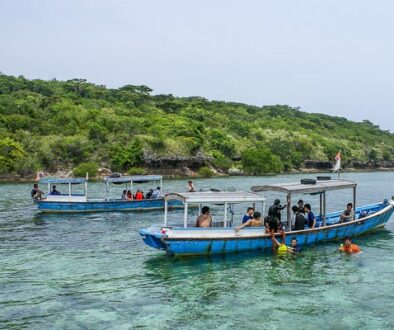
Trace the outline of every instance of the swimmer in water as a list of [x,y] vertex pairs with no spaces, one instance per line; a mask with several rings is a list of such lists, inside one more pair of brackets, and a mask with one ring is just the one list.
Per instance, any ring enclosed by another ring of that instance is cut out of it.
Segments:
[[298,252],[300,250],[297,246],[297,241],[294,237],[292,240],[292,246],[286,246],[285,241],[285,233],[283,230],[281,233],[282,243],[279,242],[275,237],[274,233],[272,231],[271,233],[272,245],[275,250],[279,255],[283,255],[289,253],[293,254]]
[[360,252],[361,250],[359,246],[355,244],[352,244],[352,240],[349,236],[344,239],[344,243],[340,245],[339,250],[340,252],[344,252],[349,254],[356,253]]

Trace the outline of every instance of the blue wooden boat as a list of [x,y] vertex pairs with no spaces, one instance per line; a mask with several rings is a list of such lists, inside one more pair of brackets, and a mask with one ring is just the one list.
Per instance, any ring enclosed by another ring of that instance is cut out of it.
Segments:
[[[140,211],[164,209],[164,197],[150,199],[134,200],[121,199],[119,194],[118,198],[112,196],[110,188],[111,184],[124,185],[126,190],[133,190],[133,185],[143,183],[152,182],[155,188],[159,183],[162,188],[162,176],[154,175],[144,175],[142,176],[133,176],[107,177],[104,179],[106,190],[106,198],[98,199],[92,199],[88,198],[88,180],[84,178],[71,178],[67,179],[59,178],[43,178],[38,182],[48,185],[48,193],[46,198],[41,200],[33,200],[40,211],[48,213],[61,212],[61,213],[72,212],[97,212],[120,211]],[[61,185],[62,194],[50,194],[52,185]],[[175,201],[171,201],[168,205],[169,208],[182,206],[181,202]],[[76,185],[80,187],[78,192],[75,192]]]
[[[173,193],[165,196],[165,204],[172,200],[181,201],[184,205],[184,226],[168,226],[167,221],[167,215],[165,207],[164,225],[154,225],[146,229],[141,229],[139,232],[146,244],[156,249],[163,250],[169,255],[190,255],[231,253],[254,250],[271,251],[272,247],[272,241],[270,235],[265,232],[265,227],[253,227],[245,228],[237,232],[233,227],[228,226],[227,215],[226,211],[229,205],[242,202],[251,203],[263,202],[263,215],[264,213],[264,198],[256,192],[274,191],[286,193],[288,205],[290,205],[292,194],[320,194],[320,209],[317,226],[312,229],[308,228],[296,231],[291,230],[291,218],[289,212],[287,231],[286,244],[290,245],[291,238],[295,237],[301,246],[327,241],[341,239],[347,236],[361,235],[385,224],[389,219],[394,210],[394,200],[388,200],[378,203],[355,208],[355,215],[353,220],[343,223],[339,223],[339,217],[342,212],[335,212],[326,214],[326,192],[349,188],[353,190],[353,204],[356,205],[356,183],[345,180],[321,180],[312,184],[292,183],[251,187],[253,192],[213,193],[187,193],[179,194]],[[222,203],[225,208],[223,221],[221,221],[222,227],[198,228],[188,227],[188,205],[193,204],[209,204]]]

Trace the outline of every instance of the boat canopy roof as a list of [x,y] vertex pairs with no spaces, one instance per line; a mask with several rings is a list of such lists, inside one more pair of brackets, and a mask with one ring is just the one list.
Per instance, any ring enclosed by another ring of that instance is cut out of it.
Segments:
[[49,184],[47,183],[54,184],[82,184],[86,182],[88,180],[85,178],[51,178],[47,177],[49,178],[43,178],[39,180],[39,183],[44,184]]
[[290,194],[297,193],[301,194],[304,193],[318,193],[326,191],[335,190],[345,189],[350,188],[354,188],[358,185],[355,182],[346,180],[319,180],[314,184],[303,184],[299,182],[288,183],[278,184],[271,184],[256,186],[252,186],[251,189],[254,192],[269,191],[273,191],[282,192]]
[[166,201],[173,200],[177,200],[181,201],[185,203],[193,203],[197,204],[208,203],[224,203],[255,202],[265,202],[266,198],[258,194],[250,192],[240,192],[196,192],[174,193],[165,194],[164,199]]
[[141,175],[137,176],[128,176],[112,177],[108,176],[104,178],[104,181],[109,182],[116,183],[121,184],[119,183],[137,182],[141,183],[144,182],[155,181],[159,181],[163,178],[162,177],[161,175]]

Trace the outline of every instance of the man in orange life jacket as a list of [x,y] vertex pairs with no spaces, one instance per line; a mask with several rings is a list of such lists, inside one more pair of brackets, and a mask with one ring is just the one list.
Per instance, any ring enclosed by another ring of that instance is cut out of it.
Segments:
[[359,246],[355,244],[352,244],[351,238],[350,237],[346,237],[343,244],[339,247],[339,251],[351,254],[360,252],[361,250]]

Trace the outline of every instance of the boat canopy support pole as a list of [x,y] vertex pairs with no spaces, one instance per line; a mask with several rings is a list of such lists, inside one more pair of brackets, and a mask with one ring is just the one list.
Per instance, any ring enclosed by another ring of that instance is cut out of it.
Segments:
[[184,207],[184,228],[187,228],[187,224],[188,210],[188,204],[189,203],[185,202]]
[[320,192],[319,195],[319,204],[320,202],[319,208],[319,212],[320,220],[322,220],[323,214],[323,199],[322,192]]
[[324,190],[323,195],[323,216],[322,220],[323,222],[323,226],[326,226],[326,193]]
[[224,207],[225,208],[224,213],[224,226],[226,229],[227,225],[227,212],[228,204],[229,203],[225,202]]
[[288,193],[287,196],[287,202],[286,200],[287,206],[287,222],[288,230],[291,231],[291,206],[290,208],[291,202],[291,193]]
[[106,196],[108,202],[109,199],[109,184],[107,180],[106,185]]
[[71,196],[71,182],[69,182],[69,196]]
[[356,187],[353,187],[353,218],[352,220],[356,219],[355,218],[356,210]]
[[168,210],[168,202],[166,199],[164,202],[164,225],[167,226],[167,222]]

